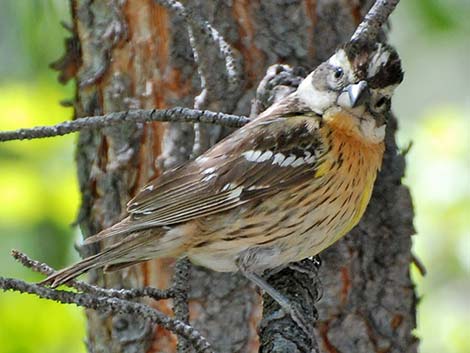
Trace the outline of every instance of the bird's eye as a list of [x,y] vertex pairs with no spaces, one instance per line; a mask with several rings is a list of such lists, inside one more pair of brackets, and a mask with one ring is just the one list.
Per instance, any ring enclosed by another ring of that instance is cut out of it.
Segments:
[[335,68],[334,74],[334,78],[336,79],[340,79],[343,75],[344,73],[343,69],[338,67],[339,68]]

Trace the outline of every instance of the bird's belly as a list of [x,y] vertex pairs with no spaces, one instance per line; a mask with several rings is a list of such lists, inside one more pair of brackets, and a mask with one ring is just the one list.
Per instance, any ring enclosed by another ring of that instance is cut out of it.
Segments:
[[236,261],[240,252],[240,249],[235,249],[231,250],[227,250],[217,251],[189,251],[187,255],[190,261],[196,265],[205,267],[218,272],[235,272],[239,270],[236,264]]

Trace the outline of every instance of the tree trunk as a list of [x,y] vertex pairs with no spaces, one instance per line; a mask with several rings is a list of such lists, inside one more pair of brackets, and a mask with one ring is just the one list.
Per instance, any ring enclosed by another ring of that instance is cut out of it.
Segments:
[[[318,275],[322,296],[316,306],[320,315],[316,327],[320,350],[324,352],[416,352],[416,341],[411,332],[415,325],[415,295],[409,272],[413,212],[408,191],[400,182],[404,169],[404,158],[397,154],[394,139],[395,126],[390,126],[388,136],[386,157],[371,203],[361,224],[346,237],[321,255],[322,263]],[[150,0],[71,0],[74,38],[69,44],[68,71],[64,68],[64,76],[75,76],[77,84],[75,116],[80,117],[138,108],[163,108],[177,106],[193,106],[195,98],[200,92],[200,80],[189,41],[186,24],[174,13]],[[244,78],[240,87],[231,87],[224,71],[225,63],[213,43],[204,39],[197,30],[192,33],[201,44],[199,59],[208,61],[211,69],[203,73],[213,85],[206,99],[200,99],[198,104],[204,108],[230,113],[248,115],[258,86],[270,64],[281,63],[302,67],[309,71],[332,54],[336,46],[348,40],[371,2],[362,0],[222,1],[198,1],[182,2],[214,26],[233,48],[241,63]],[[80,134],[77,149],[77,163],[82,199],[79,223],[86,237],[120,220],[125,214],[125,204],[149,179],[157,177],[167,168],[193,157],[221,138],[227,131],[218,127],[196,126],[185,124],[153,123],[144,125],[123,124],[98,131],[85,131]],[[270,321],[266,319],[261,340],[257,339],[257,327],[261,318],[261,300],[255,288],[239,275],[214,273],[200,268],[192,268],[190,286],[190,322],[208,338],[216,352],[257,352],[260,340],[266,352],[308,352],[295,338],[279,340],[279,335],[269,333]],[[126,315],[111,316],[88,311],[88,348],[90,352],[176,352],[176,338],[171,334],[139,318]],[[89,279],[92,283],[115,288],[149,285],[165,289],[170,285],[173,260],[156,260],[110,275],[94,272]],[[166,313],[171,313],[168,302],[150,303]]]

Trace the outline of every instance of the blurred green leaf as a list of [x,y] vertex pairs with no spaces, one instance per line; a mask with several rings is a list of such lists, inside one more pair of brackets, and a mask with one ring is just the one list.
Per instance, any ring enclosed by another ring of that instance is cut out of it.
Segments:
[[85,324],[83,315],[81,310],[75,307],[67,306],[37,298],[31,295],[20,295],[16,293],[9,292],[0,294],[0,310],[1,314],[0,333],[0,345],[2,353],[24,353],[28,352],[43,353],[85,353],[85,346],[81,338],[85,336]]
[[406,5],[413,9],[416,20],[419,20],[429,35],[441,32],[456,32],[465,28],[469,28],[467,19],[470,12],[470,3],[466,0],[419,0],[408,2]]

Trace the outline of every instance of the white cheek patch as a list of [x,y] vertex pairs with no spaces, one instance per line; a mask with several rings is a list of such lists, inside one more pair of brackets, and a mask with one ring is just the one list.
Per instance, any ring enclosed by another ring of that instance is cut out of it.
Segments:
[[329,107],[335,102],[336,98],[336,93],[332,91],[327,90],[323,91],[318,90],[313,86],[312,81],[312,72],[302,81],[297,90],[297,95],[301,101],[307,105],[312,111],[320,115]]

